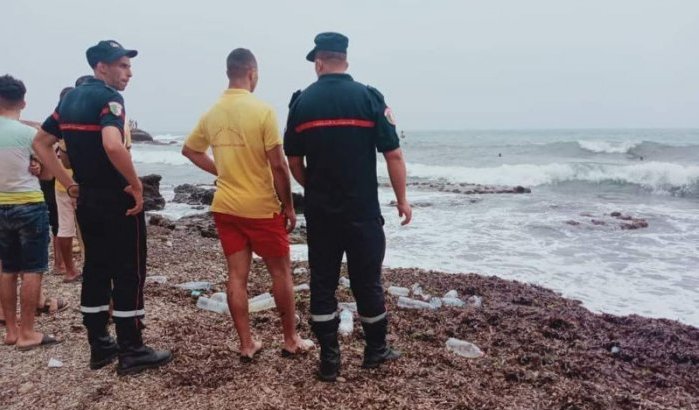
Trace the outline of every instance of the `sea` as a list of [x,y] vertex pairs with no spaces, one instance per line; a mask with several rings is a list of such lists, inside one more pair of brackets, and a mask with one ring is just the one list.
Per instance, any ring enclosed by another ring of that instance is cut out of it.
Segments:
[[[699,129],[589,129],[581,130],[510,130],[406,131],[401,141],[409,176],[408,198],[413,204],[413,220],[408,226],[400,226],[384,162],[379,154],[378,168],[380,201],[386,221],[387,248],[385,265],[389,267],[414,267],[457,274],[471,272],[540,285],[581,301],[589,310],[622,315],[632,314],[676,320],[699,327]],[[162,175],[161,188],[167,200],[172,198],[174,186],[185,183],[212,184],[214,178],[192,166],[180,153],[185,133],[159,133],[154,137],[159,144],[136,144],[131,151],[140,175],[155,173]],[[531,193],[509,194],[465,194],[458,188],[465,184],[530,188]],[[185,205],[168,202],[161,214],[174,218],[202,211]],[[648,222],[645,228],[623,229],[624,220],[610,216],[613,212]],[[305,258],[305,249],[296,247],[295,257]]]

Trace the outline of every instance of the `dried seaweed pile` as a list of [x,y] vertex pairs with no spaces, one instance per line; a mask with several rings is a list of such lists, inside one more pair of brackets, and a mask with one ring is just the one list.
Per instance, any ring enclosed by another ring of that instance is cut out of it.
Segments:
[[[391,343],[405,354],[400,361],[370,372],[360,368],[363,345],[361,326],[356,322],[353,335],[342,341],[343,368],[341,381],[332,385],[315,381],[316,353],[293,359],[282,359],[278,353],[281,346],[280,322],[274,310],[252,314],[253,329],[266,348],[254,364],[241,364],[237,356],[237,341],[231,320],[225,316],[198,310],[189,294],[169,285],[190,280],[211,280],[217,290],[224,290],[226,274],[217,241],[186,233],[184,229],[151,228],[149,266],[151,275],[167,275],[168,284],[147,284],[148,327],[145,338],[154,346],[174,348],[176,360],[165,368],[129,378],[118,378],[112,368],[91,372],[86,365],[88,352],[79,314],[74,310],[39,319],[39,328],[52,331],[66,339],[62,345],[25,354],[3,346],[0,376],[0,408],[38,408],[171,409],[190,408],[289,409],[359,408],[374,409],[699,409],[699,330],[673,321],[593,314],[579,304],[540,287],[478,275],[452,275],[408,269],[386,270],[385,285],[409,286],[418,281],[427,292],[437,295],[456,288],[461,296],[480,295],[484,306],[463,308],[445,307],[432,312],[397,309],[395,297],[386,295],[391,317]],[[487,354],[481,359],[464,359],[446,351],[444,344],[449,336],[472,341]],[[270,290],[269,276],[257,260],[250,277],[250,295]],[[77,288],[63,285],[57,277],[47,277],[48,293],[61,293],[77,306]],[[308,338],[308,292],[297,294],[300,333]],[[49,357],[57,357],[66,364],[60,369],[47,369]],[[348,290],[340,289],[337,297],[344,302],[352,300]],[[308,275],[294,275],[295,283],[308,282]]]

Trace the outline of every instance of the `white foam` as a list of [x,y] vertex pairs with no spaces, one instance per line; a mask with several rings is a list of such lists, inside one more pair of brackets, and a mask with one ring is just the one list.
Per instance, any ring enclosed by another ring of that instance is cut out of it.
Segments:
[[176,134],[158,134],[152,138],[156,141],[164,142],[179,141],[183,141],[186,137],[186,135]]
[[625,153],[642,143],[639,141],[620,141],[614,142],[602,140],[578,140],[577,143],[582,149],[597,153]]
[[[433,179],[439,179],[455,183],[469,183],[489,185],[528,186],[534,186],[569,181],[601,182],[608,181],[636,184],[654,189],[663,190],[675,187],[686,187],[699,182],[699,166],[691,166],[662,162],[646,162],[630,165],[615,165],[592,163],[554,163],[542,165],[529,164],[503,165],[497,167],[485,168],[415,164],[408,164],[407,169],[410,177]],[[379,164],[378,169],[380,174],[386,175],[385,164]]]
[[189,165],[192,163],[178,151],[168,150],[150,150],[134,149],[131,154],[134,162],[137,163],[152,164],[175,165]]

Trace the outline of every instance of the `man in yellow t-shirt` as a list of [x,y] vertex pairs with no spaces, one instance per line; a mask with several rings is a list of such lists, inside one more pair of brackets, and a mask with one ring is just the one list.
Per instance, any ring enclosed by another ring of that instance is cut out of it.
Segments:
[[[249,326],[247,284],[252,252],[262,257],[272,277],[275,302],[281,316],[284,338],[283,356],[290,356],[312,348],[312,342],[300,338],[295,329],[295,311],[293,283],[291,278],[288,233],[292,231],[296,222],[291,193],[289,171],[284,155],[274,110],[252,94],[258,82],[257,60],[249,50],[240,48],[232,51],[227,57],[227,72],[229,87],[220,99],[201,119],[185,142],[182,153],[197,166],[205,171],[217,176],[216,189],[211,208],[228,266],[227,298],[230,312],[239,336],[241,361],[249,362],[263,345],[252,337]],[[210,147],[213,153],[213,159],[206,153]]]

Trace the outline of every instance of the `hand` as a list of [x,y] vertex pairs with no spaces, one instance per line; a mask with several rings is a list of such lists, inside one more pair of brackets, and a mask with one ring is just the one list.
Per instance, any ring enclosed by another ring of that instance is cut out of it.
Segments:
[[143,209],[143,189],[140,181],[137,187],[130,185],[124,188],[124,193],[125,192],[133,197],[136,205],[132,208],[127,210],[126,216],[130,216],[139,214]]
[[398,202],[397,205],[398,213],[399,217],[403,218],[402,222],[401,220],[401,225],[406,225],[411,222],[412,216],[412,210],[410,205],[409,202],[405,201],[406,202]]
[[80,192],[79,185],[74,183],[74,184],[69,185],[66,189],[66,191],[71,200],[71,203],[73,207],[73,209],[77,209],[77,200],[80,194]]
[[283,211],[283,215],[285,219],[285,225],[286,231],[287,233],[291,233],[294,229],[296,225],[296,216],[295,211],[292,206],[287,209],[286,207]]
[[35,176],[39,176],[41,172],[41,165],[38,161],[32,160],[31,159],[28,169],[31,175]]

